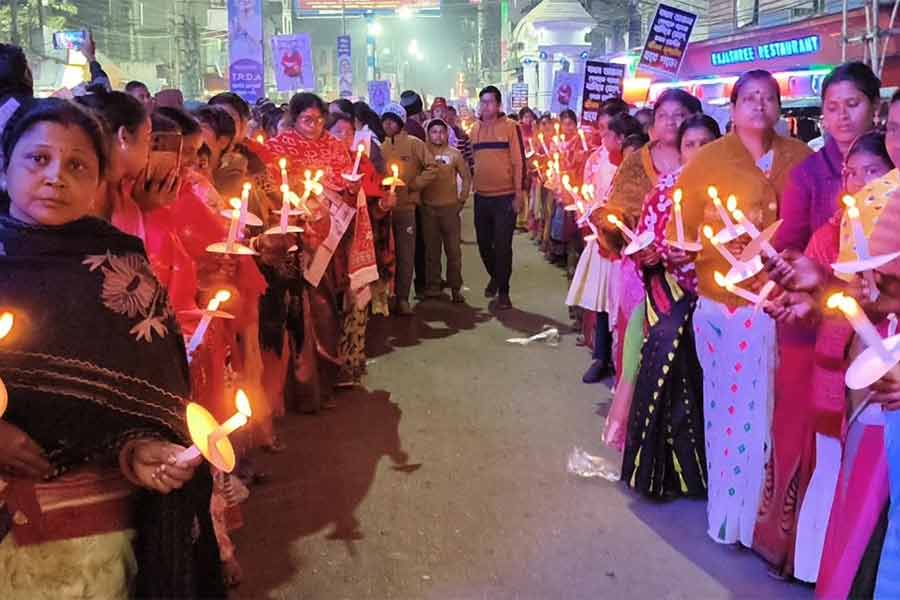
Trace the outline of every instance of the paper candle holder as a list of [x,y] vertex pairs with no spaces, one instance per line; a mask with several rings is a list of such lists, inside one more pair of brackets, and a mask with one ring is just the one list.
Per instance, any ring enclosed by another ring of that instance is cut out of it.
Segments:
[[845,375],[845,383],[849,389],[858,390],[867,388],[883,377],[900,362],[900,335],[895,335],[884,339],[853,298],[837,292],[827,299],[828,308],[840,310],[852,325],[857,335],[867,348],[850,364]]
[[234,397],[238,412],[220,425],[209,411],[197,403],[189,403],[186,410],[186,420],[193,445],[176,456],[176,464],[186,464],[201,455],[211,464],[223,472],[229,473],[233,471],[236,463],[235,451],[229,437],[231,433],[246,425],[252,415],[249,400],[243,390],[239,389]]
[[742,252],[740,258],[743,262],[748,262],[765,251],[767,253],[771,252],[771,241],[784,220],[777,220],[756,236],[752,238]]
[[[3,312],[0,316],[0,342],[7,337],[13,328],[15,319],[13,313],[9,312]],[[0,379],[0,417],[2,417],[8,406],[8,391],[1,377]]]

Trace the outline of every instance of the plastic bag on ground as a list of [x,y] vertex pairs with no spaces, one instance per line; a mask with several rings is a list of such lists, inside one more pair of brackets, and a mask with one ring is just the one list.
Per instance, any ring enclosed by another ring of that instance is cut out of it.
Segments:
[[577,447],[574,447],[568,458],[567,468],[568,472],[577,476],[584,478],[601,478],[615,483],[621,479],[620,468],[618,465],[612,464],[605,458],[591,455]]
[[560,340],[560,335],[558,329],[553,327],[545,326],[543,330],[539,333],[527,338],[512,338],[505,340],[509,343],[518,344],[524,346],[528,345],[533,342],[540,341],[545,341],[547,345],[554,347],[558,347]]

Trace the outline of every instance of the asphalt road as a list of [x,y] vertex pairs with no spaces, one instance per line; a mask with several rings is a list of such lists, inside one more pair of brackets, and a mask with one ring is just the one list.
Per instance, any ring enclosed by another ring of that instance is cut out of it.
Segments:
[[[547,264],[524,235],[516,235],[512,311],[493,315],[481,293],[487,281],[474,244],[463,247],[468,307],[438,302],[419,304],[415,318],[378,319],[369,327],[371,365],[366,390],[340,395],[337,408],[320,416],[288,416],[280,426],[289,451],[260,460],[273,479],[255,491],[244,507],[245,527],[234,534],[245,581],[234,598],[375,599],[426,599],[812,598],[811,588],[772,580],[754,554],[716,545],[705,534],[705,504],[696,500],[654,504],[635,496],[620,484],[576,478],[566,472],[566,456],[575,445],[618,462],[616,454],[601,447],[600,435],[610,393],[604,385],[583,385],[580,378],[590,359],[569,330],[564,298],[567,286],[563,272]],[[545,325],[559,326],[564,334],[559,347],[510,345],[505,339],[537,333]],[[475,238],[469,227],[463,239]]]

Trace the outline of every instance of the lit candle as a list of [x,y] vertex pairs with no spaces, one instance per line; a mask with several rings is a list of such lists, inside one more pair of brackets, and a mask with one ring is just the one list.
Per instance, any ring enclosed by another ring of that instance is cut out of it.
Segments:
[[635,242],[638,236],[620,220],[614,215],[607,215],[607,220],[618,228],[629,240],[629,242]]
[[714,271],[714,278],[717,285],[724,288],[729,292],[741,298],[754,305],[758,304],[762,299],[760,296],[740,287],[737,286],[732,283],[718,271]]
[[361,160],[364,150],[364,144],[360,143],[357,148],[357,151],[353,168],[351,175],[356,176],[358,172]]
[[241,212],[238,227],[238,235],[242,240],[244,237],[244,232],[246,225],[247,217],[249,210],[249,196],[252,186],[250,182],[245,182],[242,187],[241,204]]
[[390,194],[394,194],[397,184],[399,180],[399,168],[396,163],[391,165],[392,176],[392,180],[390,188]]
[[241,201],[237,198],[232,198],[229,202],[233,210],[232,211],[230,225],[226,242],[226,252],[231,254],[234,250],[234,245],[236,241],[241,214]]
[[569,174],[564,174],[562,177],[561,182],[563,187],[566,191],[571,193],[572,188],[570,184],[570,178]]
[[545,156],[549,156],[551,154],[550,153],[545,143],[544,135],[541,131],[538,135],[539,141],[543,150]]
[[[14,323],[14,317],[12,313],[8,312],[4,312],[0,317],[0,340],[5,339],[12,330]],[[0,379],[0,418],[4,414],[8,404],[8,393],[5,385],[2,379]]]
[[684,244],[684,228],[681,204],[683,194],[681,189],[679,188],[673,192],[673,208],[675,220],[677,239],[679,244]]
[[231,293],[227,290],[219,290],[209,302],[198,326],[190,340],[187,349],[188,356],[192,355],[200,345],[207,331],[215,312],[219,309],[220,305],[231,298]]
[[560,123],[558,122],[554,124],[554,129],[556,136],[559,136],[560,132]]
[[[208,433],[206,440],[199,441],[200,444],[204,446],[210,451],[215,448],[219,441],[226,438],[239,428],[245,426],[252,415],[248,397],[243,390],[238,389],[235,395],[236,413],[223,423]],[[194,438],[194,444],[176,456],[176,464],[182,464],[187,463],[199,457],[202,453],[198,445],[198,440]]]
[[730,251],[718,242],[712,229],[708,224],[703,227],[703,234],[718,251],[730,264],[734,268],[739,270],[743,266],[741,262],[732,255]]
[[847,215],[850,221],[851,226],[854,239],[854,244],[859,260],[865,260],[870,257],[869,252],[868,243],[862,223],[860,219],[860,213],[853,196],[845,195],[842,200],[847,208]]
[[584,130],[579,128],[578,131],[578,135],[580,139],[583,152],[587,152],[589,149],[586,140]]
[[281,173],[282,185],[289,185],[287,169],[287,159],[282,157],[279,161],[279,165]]
[[718,211],[720,218],[725,225],[730,235],[735,236],[736,232],[735,226],[730,216],[720,200],[717,190],[714,186],[709,186],[708,193]]
[[854,299],[841,293],[835,293],[827,299],[827,306],[832,309],[838,309],[844,314],[856,333],[867,347],[875,349],[883,361],[893,364],[895,360],[884,344],[883,340],[875,327]]
[[[752,222],[746,217],[741,210],[734,208],[732,211],[733,216],[749,235],[754,240],[760,237],[760,232]],[[761,247],[764,253],[769,257],[775,257],[778,253],[770,243],[764,240],[761,244]],[[731,200],[733,197],[729,199],[729,208]]]
[[262,144],[265,142],[265,138],[262,134],[258,134],[256,137],[256,141],[260,144]]
[[[289,215],[291,210],[290,193],[288,186],[282,185],[281,189],[283,200],[280,216],[280,220],[279,224],[282,236],[283,235],[287,234],[287,230],[289,222]],[[308,191],[304,194],[308,196]]]
[[555,135],[551,138],[555,148],[555,150],[559,150],[560,148],[560,140],[559,135]]

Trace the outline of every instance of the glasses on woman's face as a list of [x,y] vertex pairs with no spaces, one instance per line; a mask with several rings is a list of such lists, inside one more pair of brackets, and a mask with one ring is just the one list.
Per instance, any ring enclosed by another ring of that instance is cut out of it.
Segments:
[[324,123],[325,119],[321,115],[317,116],[306,115],[302,115],[297,119],[301,124],[307,127],[315,127],[320,125]]

